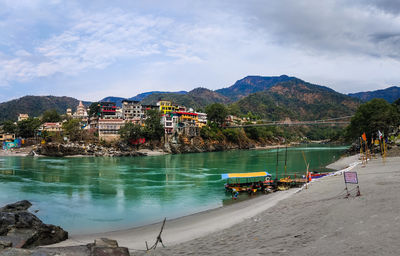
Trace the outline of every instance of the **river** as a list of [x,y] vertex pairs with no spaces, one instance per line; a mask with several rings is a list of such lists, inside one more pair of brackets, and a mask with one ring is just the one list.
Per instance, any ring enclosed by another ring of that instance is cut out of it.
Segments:
[[[44,222],[61,226],[72,234],[106,231],[133,227],[160,221],[165,217],[174,218],[222,206],[225,202],[230,201],[230,196],[224,192],[224,182],[221,178],[221,173],[236,172],[269,171],[274,177],[276,170],[277,156],[278,154],[278,173],[284,173],[286,148],[267,150],[241,150],[233,151],[124,158],[100,157],[62,158],[34,157],[0,157],[0,205],[26,199],[33,203],[32,209]],[[310,169],[316,171],[325,171],[324,166],[338,159],[347,147],[319,146],[300,146],[287,149],[287,173],[298,172],[300,175],[305,172],[303,153],[310,164]]]

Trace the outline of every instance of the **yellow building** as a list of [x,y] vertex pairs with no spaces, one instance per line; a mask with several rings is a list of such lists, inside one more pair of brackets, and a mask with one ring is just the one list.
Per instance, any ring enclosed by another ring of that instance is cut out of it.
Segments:
[[198,115],[197,113],[183,112],[176,112],[176,115],[177,113],[179,117],[179,121],[182,122],[190,122],[197,123],[198,121]]
[[171,101],[158,101],[157,104],[158,108],[159,106],[159,111],[163,114],[164,114],[177,111],[177,107],[173,105]]
[[8,141],[14,141],[15,139],[15,134],[7,134],[3,133],[5,134],[0,134],[0,140],[1,142]]

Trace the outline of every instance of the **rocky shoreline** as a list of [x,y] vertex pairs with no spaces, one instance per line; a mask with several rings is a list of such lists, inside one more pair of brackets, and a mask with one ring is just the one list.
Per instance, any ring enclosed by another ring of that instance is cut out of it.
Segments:
[[60,256],[64,255],[75,256],[98,256],[107,255],[130,256],[128,248],[124,247],[119,247],[117,241],[105,238],[95,239],[94,243],[89,243],[85,245],[65,247],[45,248],[40,246],[55,244],[68,239],[68,232],[57,226],[49,224],[45,224],[36,216],[27,210],[33,205],[29,201],[23,200],[0,208],[0,255],[6,255],[10,256],[23,255]]
[[108,157],[127,157],[152,155],[193,153],[210,152],[244,149],[273,148],[280,145],[284,141],[281,139],[273,142],[269,142],[241,141],[234,143],[225,141],[205,140],[200,137],[193,137],[191,138],[184,138],[179,141],[171,142],[148,143],[135,147],[120,142],[112,145],[103,145],[91,143],[47,143],[43,145],[35,146],[28,155],[33,156],[43,156],[58,157],[79,156]]
[[43,222],[28,210],[32,205],[29,201],[23,200],[0,208],[0,250],[9,247],[26,248],[30,248],[42,245],[46,245],[60,242],[66,240],[68,237],[68,233],[60,227],[43,223]]

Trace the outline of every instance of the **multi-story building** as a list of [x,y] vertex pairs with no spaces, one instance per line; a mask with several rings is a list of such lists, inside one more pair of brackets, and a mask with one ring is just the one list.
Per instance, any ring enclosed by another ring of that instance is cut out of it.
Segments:
[[106,118],[101,118],[97,120],[97,125],[98,129],[99,139],[106,141],[110,141],[117,140],[120,138],[119,132],[120,128],[124,126],[126,122],[122,119],[118,119],[114,118],[114,119],[109,118],[105,119]]
[[180,119],[178,119],[180,123],[189,123],[194,125],[195,124],[198,122],[198,115],[197,113],[185,112],[174,112],[178,117]]
[[196,125],[201,128],[207,125],[207,114],[205,113],[197,112],[195,113],[199,116],[198,117]]
[[0,133],[0,142],[9,141],[14,141],[15,139],[15,134]]
[[29,116],[28,114],[19,114],[18,117],[18,122],[21,121],[26,120],[30,117]]
[[185,112],[172,112],[170,113],[164,114],[162,117],[161,122],[164,126],[165,132],[167,134],[171,134],[176,133],[180,134],[193,135],[193,134],[197,135],[199,126],[197,126],[198,119],[198,115],[197,113]]
[[99,113],[98,113],[101,118],[115,118],[116,116],[116,112],[117,106],[116,108],[116,103],[112,102],[100,102],[99,105]]
[[72,117],[72,109],[71,108],[67,108],[66,113],[66,115],[70,117],[71,115]]
[[139,122],[142,118],[144,116],[144,112],[142,106],[139,101],[123,100],[122,103],[122,115],[123,119],[128,120],[132,120],[136,122]]
[[171,101],[158,101],[157,104],[158,108],[159,106],[159,111],[163,114],[164,114],[177,111],[178,107],[173,105]]
[[147,119],[147,112],[151,110],[154,110],[159,111],[159,106],[155,105],[142,105],[142,108],[143,114],[141,118],[141,121],[145,121],[143,120]]
[[171,134],[175,131],[178,124],[178,123],[179,116],[174,113],[166,113],[168,114],[164,114],[161,119],[161,123],[163,124],[165,131],[166,134]]
[[62,129],[62,124],[59,122],[54,123],[50,122],[46,122],[39,127],[39,131],[56,132],[60,132],[64,129]]

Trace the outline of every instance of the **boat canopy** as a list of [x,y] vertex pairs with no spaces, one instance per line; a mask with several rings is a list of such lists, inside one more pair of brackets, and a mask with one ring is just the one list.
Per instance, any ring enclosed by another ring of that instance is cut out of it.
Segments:
[[236,178],[248,178],[263,177],[272,176],[267,172],[252,172],[248,173],[235,173],[221,174],[221,178],[223,179]]

